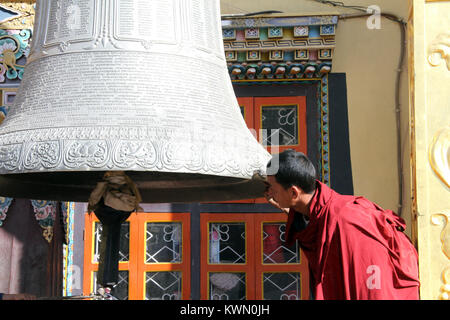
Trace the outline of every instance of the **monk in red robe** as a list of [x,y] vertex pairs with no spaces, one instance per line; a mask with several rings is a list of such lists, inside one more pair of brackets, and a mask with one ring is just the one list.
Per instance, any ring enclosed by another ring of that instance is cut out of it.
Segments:
[[389,210],[385,210],[363,197],[341,195],[317,180],[314,166],[304,154],[293,150],[287,150],[272,158],[268,165],[267,176],[268,189],[266,195],[268,201],[289,214],[286,229],[286,242],[291,244],[297,240],[308,259],[310,272],[311,286],[313,297],[318,300],[338,299],[365,300],[371,299],[394,300],[419,299],[418,257],[417,252],[409,239],[403,232],[406,226],[404,220]]

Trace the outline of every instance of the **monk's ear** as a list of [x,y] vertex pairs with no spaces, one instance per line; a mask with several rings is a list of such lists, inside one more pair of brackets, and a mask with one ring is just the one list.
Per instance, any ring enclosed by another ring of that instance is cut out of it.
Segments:
[[302,191],[299,187],[295,186],[292,186],[291,189],[291,196],[292,200],[296,201],[297,200],[299,199]]

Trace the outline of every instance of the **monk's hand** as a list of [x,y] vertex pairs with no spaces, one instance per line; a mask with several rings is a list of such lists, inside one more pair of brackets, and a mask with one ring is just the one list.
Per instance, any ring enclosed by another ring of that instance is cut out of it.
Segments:
[[279,209],[285,213],[288,214],[289,212],[289,208],[282,208],[277,201],[274,200],[270,186],[267,182],[266,185],[266,189],[264,193],[264,195],[268,203]]
[[268,203],[269,203],[275,207],[281,210],[286,213],[290,212],[289,211],[289,210],[285,208],[281,208],[281,207],[273,198],[272,192],[269,184],[266,184],[266,189],[264,193],[264,195]]

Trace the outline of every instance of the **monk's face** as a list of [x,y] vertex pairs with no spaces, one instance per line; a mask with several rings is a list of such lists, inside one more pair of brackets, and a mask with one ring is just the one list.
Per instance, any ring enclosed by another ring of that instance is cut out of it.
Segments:
[[293,201],[294,201],[292,192],[291,192],[290,188],[286,189],[280,184],[277,182],[274,176],[267,176],[267,181],[269,185],[269,189],[268,192],[271,197],[283,208],[289,208],[294,205]]

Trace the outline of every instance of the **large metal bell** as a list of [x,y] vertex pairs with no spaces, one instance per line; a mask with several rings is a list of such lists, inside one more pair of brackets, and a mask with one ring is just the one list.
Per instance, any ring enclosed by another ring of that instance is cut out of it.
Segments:
[[0,195],[25,198],[85,202],[93,189],[107,171],[124,171],[137,184],[144,202],[182,202],[228,200],[256,197],[263,195],[264,185],[260,180],[251,178],[257,170],[263,171],[270,156],[248,130],[243,119],[228,75],[222,41],[219,0],[94,0],[74,1],[66,0],[38,1],[32,45],[21,86],[7,117],[0,127]]

